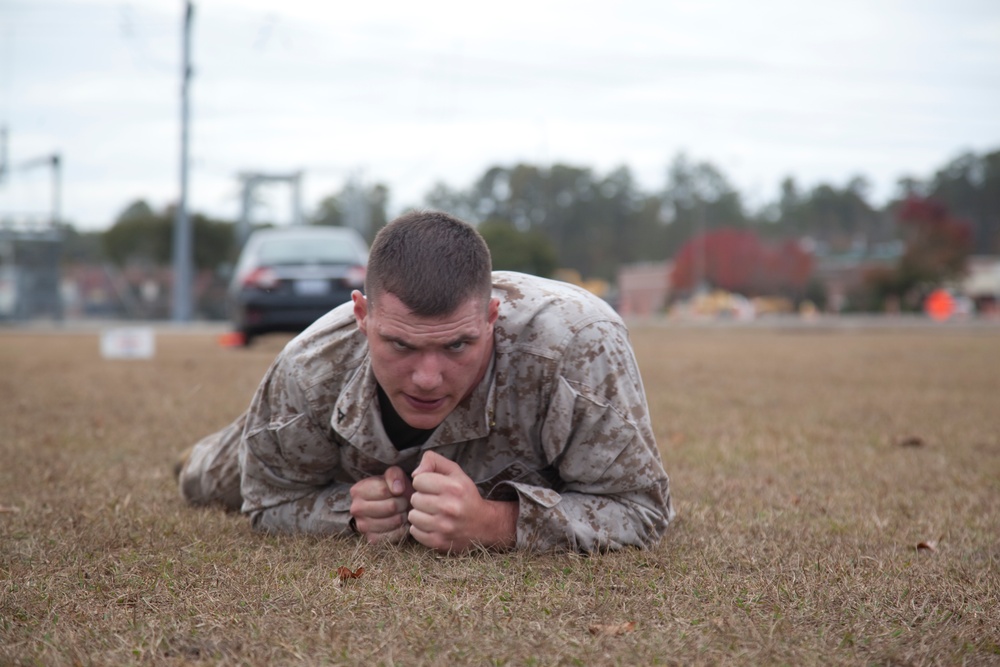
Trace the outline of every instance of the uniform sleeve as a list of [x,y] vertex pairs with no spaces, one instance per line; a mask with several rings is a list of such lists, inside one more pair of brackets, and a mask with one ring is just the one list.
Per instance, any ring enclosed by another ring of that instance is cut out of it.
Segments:
[[252,401],[240,448],[242,511],[250,515],[253,529],[270,532],[300,532],[318,534],[349,533],[350,481],[346,481],[339,465],[340,449],[326,419],[312,408],[295,377],[279,357],[265,377]]
[[512,482],[519,495],[517,548],[541,550],[566,549],[586,552],[621,548],[627,546],[648,547],[660,539],[673,515],[668,478],[652,433],[646,399],[636,362],[623,325],[608,321],[591,324],[576,335],[565,356],[541,432],[546,458],[555,466],[560,478],[559,491]]

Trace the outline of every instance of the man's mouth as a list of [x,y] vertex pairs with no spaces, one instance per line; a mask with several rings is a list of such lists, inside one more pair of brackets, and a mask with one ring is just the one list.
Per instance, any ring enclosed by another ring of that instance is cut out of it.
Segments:
[[422,399],[405,393],[404,395],[409,405],[415,409],[421,411],[434,411],[441,407],[445,403],[445,398],[429,399]]

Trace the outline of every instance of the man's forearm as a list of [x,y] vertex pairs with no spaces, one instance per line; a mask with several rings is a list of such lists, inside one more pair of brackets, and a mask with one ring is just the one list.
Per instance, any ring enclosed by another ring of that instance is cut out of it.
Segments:
[[649,547],[661,538],[673,514],[669,499],[669,490],[664,482],[663,486],[613,495],[597,495],[575,492],[559,493],[557,503],[551,497],[543,504],[532,498],[531,487],[516,486],[522,496],[517,531],[517,548],[543,551],[562,550],[589,552],[618,549],[626,546]]
[[352,534],[350,526],[350,484],[335,484],[292,501],[249,512],[252,526],[255,530],[266,532],[324,534]]

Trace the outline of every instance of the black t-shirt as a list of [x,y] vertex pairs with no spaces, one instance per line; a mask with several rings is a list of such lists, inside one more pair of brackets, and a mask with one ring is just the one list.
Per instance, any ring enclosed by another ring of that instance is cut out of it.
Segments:
[[411,426],[404,421],[394,408],[382,388],[378,385],[377,390],[383,425],[391,443],[399,450],[422,446],[429,438],[435,429],[418,429]]

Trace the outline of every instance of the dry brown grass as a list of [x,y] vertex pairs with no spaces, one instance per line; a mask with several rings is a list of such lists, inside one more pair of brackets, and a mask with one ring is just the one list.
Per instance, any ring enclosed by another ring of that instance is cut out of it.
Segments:
[[[997,331],[774,331],[647,326],[632,332],[680,516],[658,549],[592,556],[493,554],[441,559],[416,546],[376,550],[351,540],[256,536],[240,517],[182,506],[169,469],[178,450],[241,411],[283,339],[268,339],[252,351],[220,349],[211,335],[160,332],[154,361],[101,361],[95,334],[0,332],[0,664],[354,664],[358,665],[825,664],[998,664],[1000,655],[1000,338]],[[588,626],[636,621],[634,633],[592,636]],[[361,578],[341,583],[335,571],[342,565],[367,569]]]

